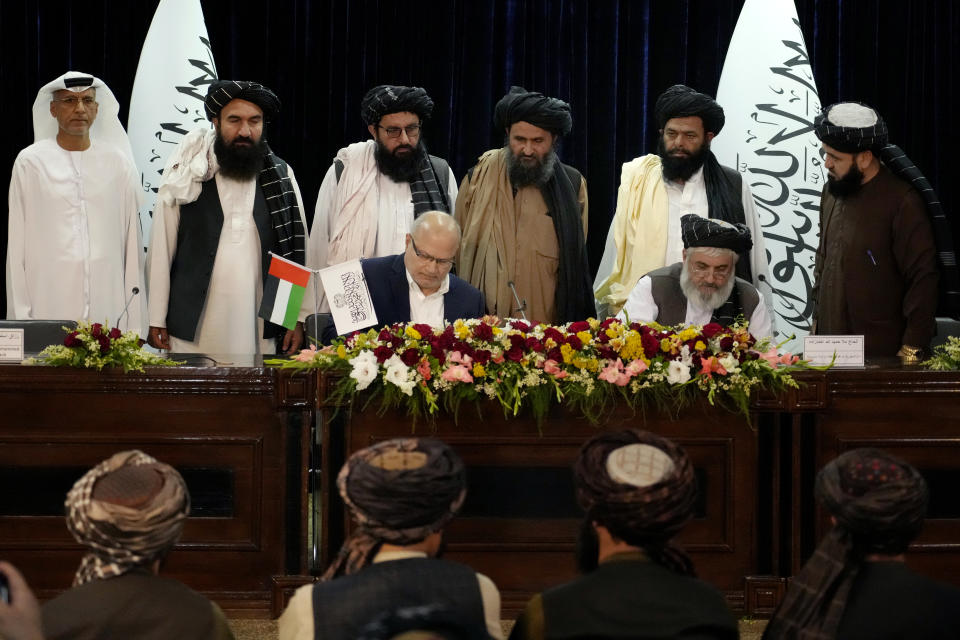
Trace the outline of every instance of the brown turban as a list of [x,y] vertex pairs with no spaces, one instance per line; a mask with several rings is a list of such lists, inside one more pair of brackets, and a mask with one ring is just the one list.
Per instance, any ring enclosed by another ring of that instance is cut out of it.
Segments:
[[74,586],[100,579],[121,575],[135,568],[145,565],[162,556],[179,538],[190,509],[190,497],[183,479],[175,469],[137,450],[118,453],[96,466],[76,482],[67,495],[65,503],[67,526],[77,541],[88,548],[74,579]]
[[574,467],[578,503],[585,509],[587,518],[607,528],[613,535],[631,545],[643,548],[655,560],[681,573],[693,574],[692,564],[684,552],[671,544],[670,539],[691,519],[697,490],[693,466],[685,452],[670,440],[640,429],[631,429],[623,431],[599,434],[583,445]]
[[403,438],[385,441],[356,452],[347,461],[336,478],[339,492],[358,525],[324,575],[324,579],[357,572],[368,564],[376,547],[382,542],[400,545],[413,544],[442,529],[458,512],[464,501],[466,493],[466,472],[462,461],[450,447],[436,439]]
[[837,524],[825,537],[791,584],[783,601],[769,623],[764,637],[835,638],[850,590],[865,554],[874,552],[895,555],[903,552],[922,526],[927,504],[927,486],[919,472],[909,464],[878,449],[862,448],[844,453],[825,466],[817,476],[816,493],[822,504],[837,519]]

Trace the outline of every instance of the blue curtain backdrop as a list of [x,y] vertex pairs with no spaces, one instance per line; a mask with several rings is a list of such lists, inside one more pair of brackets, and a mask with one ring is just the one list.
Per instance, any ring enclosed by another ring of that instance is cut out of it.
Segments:
[[[431,152],[448,158],[459,180],[481,152],[503,143],[502,133],[492,129],[493,106],[513,83],[567,100],[573,107],[574,130],[562,144],[561,157],[586,174],[590,198],[589,251],[596,268],[614,207],[621,163],[654,149],[656,132],[651,109],[659,93],[678,81],[714,95],[742,0],[271,0],[254,3],[207,0],[201,1],[220,77],[257,80],[275,89],[285,106],[268,135],[274,150],[295,167],[311,219],[321,179],[337,149],[368,135],[359,117],[359,100],[370,86],[385,83],[425,86],[437,105],[425,134]],[[955,176],[960,168],[954,112],[960,98],[960,55],[950,39],[960,31],[960,6],[950,0],[796,0],[797,10],[823,104],[856,99],[875,106],[887,121],[891,135],[933,182],[950,214],[958,202]],[[0,161],[6,176],[19,150],[32,142],[31,106],[39,87],[70,68],[103,77],[121,101],[121,119],[124,123],[140,50],[157,2],[5,0],[0,5],[0,80],[4,89],[0,118],[5,125]],[[0,245],[6,249],[6,208],[4,204]]]

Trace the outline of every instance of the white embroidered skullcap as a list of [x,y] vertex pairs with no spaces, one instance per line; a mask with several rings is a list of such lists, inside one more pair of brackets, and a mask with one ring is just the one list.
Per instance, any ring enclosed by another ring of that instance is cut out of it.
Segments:
[[623,446],[612,451],[608,456],[606,462],[606,467],[609,477],[619,483],[641,487],[645,487],[655,484],[674,471],[674,463],[668,454],[661,449],[647,444],[636,443]]

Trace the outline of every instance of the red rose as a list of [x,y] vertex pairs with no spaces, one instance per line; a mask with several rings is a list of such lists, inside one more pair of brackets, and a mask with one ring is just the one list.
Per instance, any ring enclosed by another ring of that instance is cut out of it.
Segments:
[[553,339],[558,345],[564,343],[564,337],[562,333],[558,330],[552,327],[550,327],[544,330],[544,339]]
[[117,328],[115,327],[110,330],[108,337],[112,340],[118,339],[122,336],[122,332]]
[[433,330],[432,326],[427,324],[421,323],[413,324],[413,328],[423,337],[427,337],[433,334]]
[[565,341],[570,347],[576,351],[579,351],[583,346],[582,342],[576,335],[570,335],[566,337]]
[[660,350],[660,341],[650,333],[642,333],[641,340],[642,346],[645,354],[648,359],[653,358]]
[[390,348],[384,345],[380,345],[374,349],[374,355],[376,356],[378,363],[383,363],[393,355],[394,351]]
[[617,353],[613,348],[606,346],[600,346],[596,349],[601,358],[609,359],[610,360],[614,360],[619,357]]
[[542,343],[535,337],[527,337],[526,343],[526,347],[530,350],[536,352],[542,352],[544,348]]
[[578,321],[569,325],[566,332],[573,334],[578,333],[582,331],[590,331],[590,324],[586,321]]
[[719,344],[721,351],[727,352],[731,350],[733,346],[734,341],[732,337],[727,336],[723,338],[722,337]]
[[702,368],[702,364],[703,360],[700,354],[694,354],[691,358],[692,367],[698,370]]
[[516,362],[520,362],[523,358],[524,353],[522,349],[518,347],[514,347],[505,352],[505,358],[512,361]]
[[382,342],[392,341],[391,340],[393,336],[388,328],[384,327],[381,330],[378,336],[378,340]]
[[614,315],[602,321],[600,325],[601,329],[606,329],[613,323],[619,321]]
[[528,323],[518,320],[510,320],[510,326],[514,329],[524,332],[530,331],[530,326]]
[[[95,336],[97,340],[100,345],[101,354],[105,354],[109,351],[110,347],[110,341],[108,337],[101,332]],[[98,324],[94,326],[99,326]]]
[[476,362],[484,366],[490,359],[492,355],[489,350],[481,349],[477,349],[474,353],[473,357]]
[[445,363],[446,354],[443,348],[436,345],[431,345],[431,355],[436,358],[441,366]]
[[515,334],[508,336],[511,344],[511,348],[522,348],[525,344],[525,340],[524,336]]
[[563,357],[561,349],[558,347],[554,347],[548,351],[547,356],[550,359],[554,360],[558,362],[563,362]]
[[64,340],[64,346],[69,347],[77,347],[82,346],[82,341],[78,337],[78,331],[73,331],[68,333]]
[[419,361],[420,357],[418,350],[413,348],[410,348],[401,353],[400,358],[406,366],[413,366]]
[[98,337],[102,334],[102,330],[103,326],[99,323],[94,323],[91,327],[91,335],[94,337]]
[[[493,337],[493,333],[492,328],[489,324],[481,323],[473,329],[473,334],[476,339],[484,341],[490,341]],[[450,328],[452,332],[452,327],[450,327]]]
[[703,335],[708,339],[712,338],[716,335],[725,329],[720,324],[711,322],[705,325],[702,330]]

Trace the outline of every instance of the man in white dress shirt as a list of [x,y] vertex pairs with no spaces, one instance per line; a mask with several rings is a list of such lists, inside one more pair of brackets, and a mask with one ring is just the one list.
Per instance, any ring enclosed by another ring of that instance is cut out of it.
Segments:
[[628,297],[618,317],[624,320],[643,322],[657,322],[664,325],[705,325],[712,322],[726,327],[731,325],[741,316],[748,320],[750,333],[758,340],[772,335],[770,316],[762,294],[750,283],[735,276],[736,265],[740,256],[751,249],[751,234],[745,225],[733,225],[724,221],[707,219],[692,213],[681,217],[681,233],[684,246],[681,262],[652,271],[641,278]]
[[[282,338],[280,348],[285,353],[294,353],[303,341],[303,325],[298,323],[295,330],[287,330],[257,317],[271,252],[303,265],[305,261],[306,228],[300,194],[292,168],[272,153],[263,133],[265,126],[280,110],[279,98],[269,89],[255,82],[219,80],[210,86],[204,107],[215,129],[189,133],[168,161],[155,210],[148,265],[149,287],[149,344],[181,353],[235,354],[275,354],[275,338]],[[300,317],[301,322],[313,303],[308,290]]]
[[655,269],[680,261],[683,248],[680,229],[680,216],[691,214],[746,225],[753,238],[752,250],[737,262],[737,276],[754,284],[766,297],[769,309],[772,313],[769,271],[762,231],[749,186],[736,170],[720,165],[710,149],[710,142],[722,129],[725,119],[722,107],[710,97],[683,85],[674,85],[657,99],[655,113],[660,130],[657,153],[645,155],[624,164],[615,215],[611,224],[603,257],[593,286],[598,314],[602,317],[616,314],[641,276]]
[[118,118],[119,104],[103,80],[80,72],[68,72],[40,89],[33,108],[35,142],[19,153],[13,167],[9,193],[9,223],[6,274],[7,312],[9,319],[85,320],[113,325],[144,335],[145,295],[132,293],[143,289],[143,257],[138,214],[139,180],[126,134]]
[[394,255],[404,251],[406,237],[414,218],[428,211],[440,211],[453,214],[457,195],[456,179],[446,160],[428,154],[423,141],[424,123],[431,117],[434,103],[424,89],[417,87],[382,85],[369,90],[361,102],[361,114],[372,139],[351,144],[339,150],[321,185],[310,235],[308,262],[314,267],[322,268],[349,260]]

